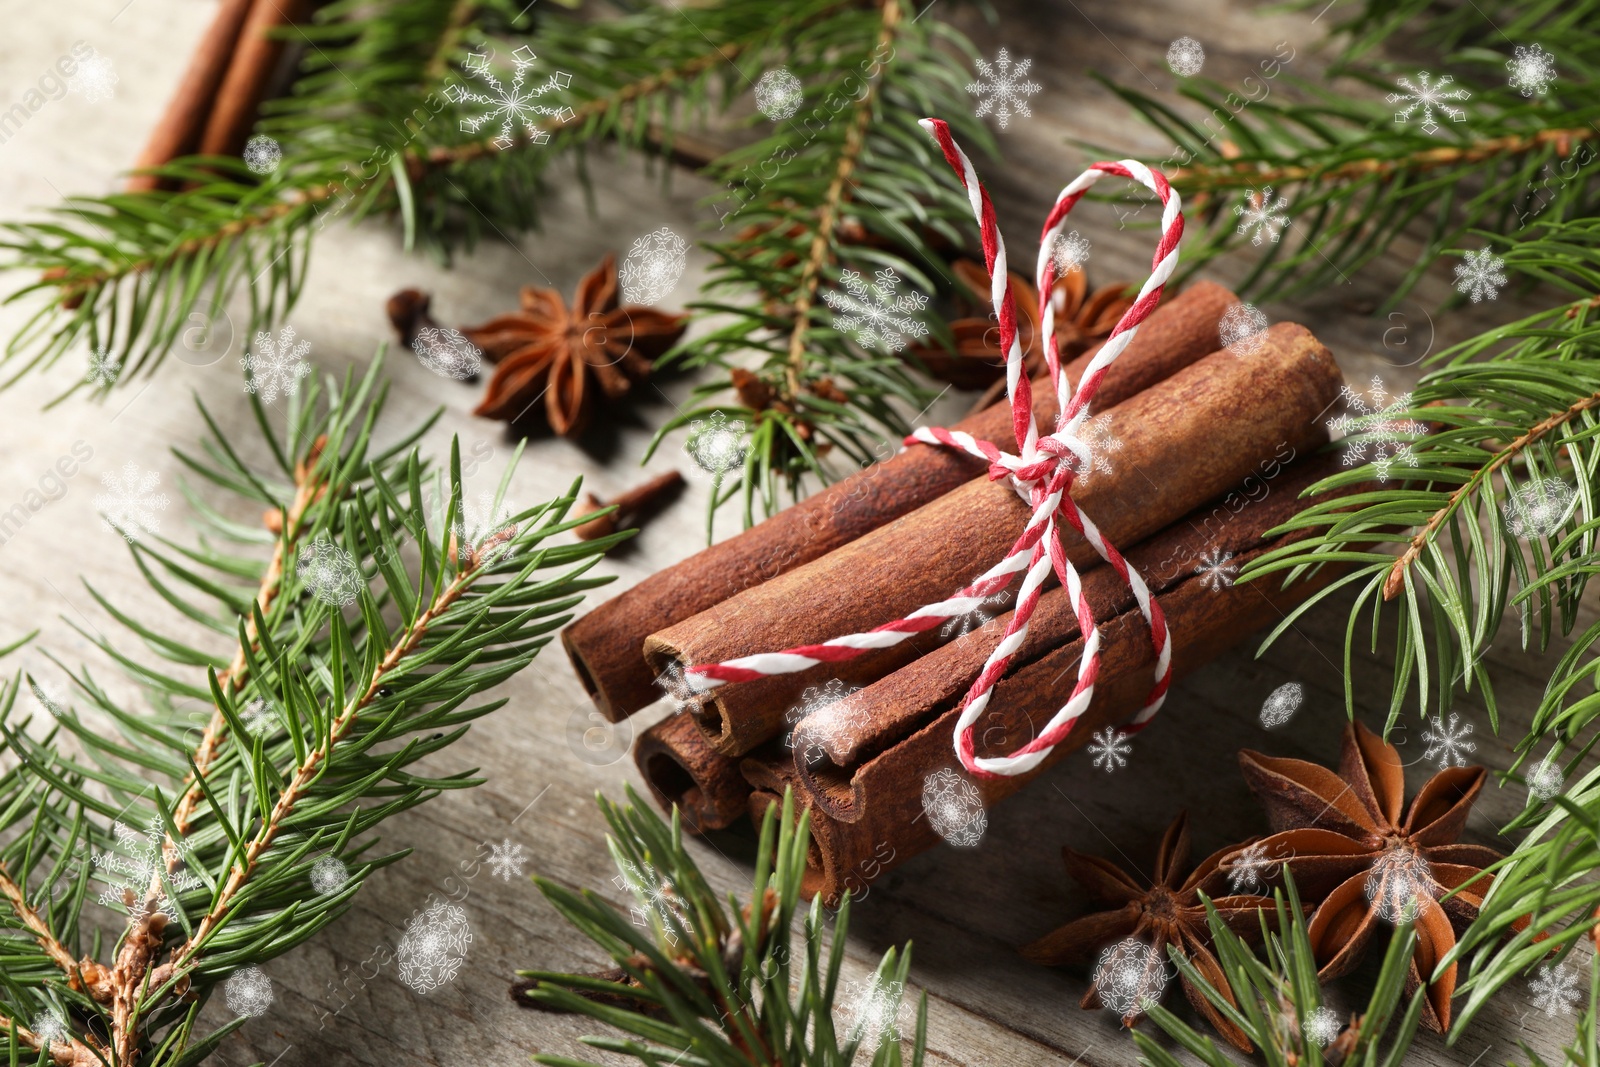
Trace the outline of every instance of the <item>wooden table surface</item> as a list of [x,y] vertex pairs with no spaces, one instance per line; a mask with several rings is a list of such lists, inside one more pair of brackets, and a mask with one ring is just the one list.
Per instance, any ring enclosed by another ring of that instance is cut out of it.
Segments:
[[[268,965],[277,1003],[225,1042],[218,1063],[511,1066],[538,1052],[578,1055],[588,1023],[523,1012],[508,1000],[507,985],[518,967],[591,969],[601,961],[523,879],[501,880],[480,864],[489,844],[520,843],[534,871],[619,898],[592,795],[640,781],[627,754],[629,723],[605,735],[557,648],[502,688],[510,703],[434,762],[438,768],[480,767],[486,786],[446,796],[389,824],[384,845],[415,853],[372,879],[350,914],[297,951]],[[1179,808],[1191,811],[1197,855],[1266,829],[1235,767],[1240,747],[1333,763],[1343,716],[1339,664],[1344,614],[1333,605],[1310,616],[1259,660],[1252,642],[1177,685],[1159,725],[1140,737],[1127,769],[1107,776],[1078,753],[997,811],[978,850],[929,852],[893,872],[855,910],[848,955],[857,978],[892,944],[915,941],[913,982],[929,993],[932,1063],[1131,1065],[1135,1049],[1107,1014],[1078,1010],[1086,976],[1027,965],[1014,948],[1081,912],[1085,899],[1061,872],[1060,845],[1108,855],[1147,872],[1158,835]],[[169,493],[179,474],[168,448],[193,444],[203,430],[189,397],[195,392],[228,424],[247,412],[234,356],[201,368],[176,361],[98,405],[80,400],[41,409],[86,366],[82,352],[0,396],[0,512],[11,506],[79,440],[94,453],[65,491],[1,546],[0,640],[43,628],[19,664],[65,689],[45,649],[69,663],[86,661],[114,692],[128,688],[72,625],[112,633],[116,626],[85,592],[80,577],[132,611],[173,624],[172,614],[140,580],[121,541],[99,526],[93,501],[102,474],[130,461],[161,471]],[[1026,247],[1057,187],[1087,161],[1068,139],[1082,137],[1154,161],[1169,148],[1087,75],[1091,69],[1163,94],[1175,83],[1162,60],[1169,40],[1188,33],[1207,47],[1206,74],[1233,85],[1288,41],[1294,75],[1317,78],[1325,16],[1258,12],[1242,0],[1001,0],[995,25],[948,0],[929,16],[957,19],[989,56],[1002,44],[1034,59],[1034,114],[999,135],[1006,165],[984,168],[1014,244]],[[333,228],[318,238],[304,297],[289,319],[325,372],[367,363],[387,333],[383,300],[403,285],[432,290],[441,320],[470,323],[511,306],[523,282],[569,289],[602,254],[664,224],[686,234],[711,225],[703,181],[679,173],[666,195],[635,159],[596,158],[593,215],[569,166],[557,168],[543,232],[513,244],[487,244],[449,270],[402,252],[397,233],[381,224]],[[75,94],[47,101],[0,148],[0,203],[7,218],[72,194],[105,192],[137,152],[215,6],[212,0],[87,0],[48,8],[4,0],[3,105],[19,99],[80,38],[111,59],[119,77],[114,99],[94,104]],[[1369,314],[1410,262],[1403,248],[1344,284],[1266,314],[1306,323],[1335,353],[1352,382],[1380,372],[1394,389],[1414,379],[1421,352],[1519,312],[1515,299],[1439,314],[1450,271],[1440,263],[1395,320]],[[517,502],[548,497],[581,473],[601,496],[635,483],[649,430],[686,399],[690,382],[676,381],[642,398],[607,447],[533,441],[511,488]],[[439,379],[405,355],[390,362],[392,434],[443,402],[447,413],[426,442],[442,456],[457,433],[465,454],[486,457],[469,485],[491,486],[513,445],[497,425],[471,416],[476,389]],[[1572,1034],[1572,1020],[1532,1013],[1526,989],[1508,988],[1453,1048],[1423,1037],[1409,1063],[1505,1063],[1524,1039],[1549,1060]],[[466,967],[454,983],[427,996],[412,992],[384,961],[412,914],[441,896],[461,903],[475,931]],[[1505,720],[1498,739],[1471,698],[1460,705],[1485,764],[1506,767],[1556,653],[1530,659],[1509,626],[1489,656]],[[699,547],[705,484],[605,564],[619,590]],[[1093,240],[1092,278],[1144,277],[1151,238],[1089,205],[1078,227]],[[749,840],[729,833],[693,845],[718,888],[747,886]],[[1265,695],[1290,679],[1305,684],[1306,703],[1290,727],[1267,734],[1256,719]],[[1387,700],[1389,662],[1383,653],[1355,663],[1363,719],[1375,725]],[[1521,789],[1488,787],[1468,831],[1484,843],[1521,804]],[[1427,776],[1417,720],[1399,735],[1412,789]],[[690,299],[708,258],[696,249],[669,304]],[[161,532],[184,536],[186,507],[175,492]],[[1246,257],[1217,264],[1218,281],[1243,276]],[[24,310],[0,308],[0,334],[16,332]],[[932,418],[955,416],[967,401],[948,397]],[[648,470],[688,465],[670,448]],[[1353,1007],[1354,986],[1333,992],[1335,1006]]]

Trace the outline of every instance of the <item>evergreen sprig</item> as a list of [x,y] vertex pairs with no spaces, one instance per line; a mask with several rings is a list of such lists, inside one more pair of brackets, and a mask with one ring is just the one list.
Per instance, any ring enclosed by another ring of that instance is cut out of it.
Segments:
[[[561,915],[609,956],[615,968],[592,976],[528,970],[516,993],[536,1007],[588,1016],[633,1037],[585,1037],[585,1044],[651,1065],[690,1064],[720,1067],[838,1067],[857,1062],[875,1067],[898,1067],[904,1061],[899,1019],[911,948],[887,951],[870,981],[848,1005],[841,973],[850,905],[848,893],[839,907],[829,944],[820,900],[814,900],[796,926],[809,842],[809,812],[797,813],[792,792],[765,813],[750,897],[743,905],[731,894],[725,909],[683,846],[681,823],[675,810],[670,828],[629,789],[626,806],[598,800],[610,828],[608,843],[620,877],[639,903],[629,915],[588,890],[578,894],[550,879],[534,879]],[[926,994],[919,1001],[909,1063],[918,1067],[925,1061]],[[566,1057],[542,1054],[534,1059],[554,1067],[595,1067]]]
[[[196,644],[165,633],[91,589],[97,601],[143,646],[132,651],[87,633],[122,669],[143,697],[143,707],[112,695],[86,668],[68,669],[78,703],[47,693],[32,676],[0,685],[0,1020],[0,1050],[19,1062],[126,1067],[182,1067],[203,1061],[237,1022],[206,1032],[198,1014],[216,988],[242,967],[266,962],[307,939],[345,910],[367,875],[404,854],[373,854],[377,824],[445,791],[477,784],[471,773],[421,774],[415,764],[461,738],[471,722],[505,703],[480,694],[527,666],[597,578],[584,574],[619,537],[572,545],[549,542],[581,520],[566,519],[578,486],[556,500],[518,511],[503,504],[505,480],[482,515],[472,513],[462,489],[458,445],[446,473],[430,474],[414,443],[426,425],[386,447],[376,444],[384,395],[379,357],[362,377],[304,387],[275,430],[275,414],[251,398],[263,443],[247,449],[230,440],[202,407],[211,435],[199,453],[176,453],[193,475],[267,513],[268,529],[240,524],[186,485],[203,533],[197,546],[149,536],[129,545],[139,573],[186,620],[216,634],[217,642]],[[329,856],[348,866],[348,879],[327,893],[307,881],[313,864]],[[98,887],[98,903],[122,916],[120,927],[105,926],[100,908],[86,913]],[[51,713],[40,728],[30,706]]]

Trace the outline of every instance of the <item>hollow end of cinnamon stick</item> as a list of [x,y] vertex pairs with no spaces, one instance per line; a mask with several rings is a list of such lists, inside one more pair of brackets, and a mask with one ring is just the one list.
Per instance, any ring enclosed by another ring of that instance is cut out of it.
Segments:
[[683,714],[668,717],[642,733],[635,747],[634,759],[645,781],[664,810],[679,809],[685,828],[696,834],[727,827],[747,813],[751,787],[742,776],[736,763],[709,748],[696,725]]

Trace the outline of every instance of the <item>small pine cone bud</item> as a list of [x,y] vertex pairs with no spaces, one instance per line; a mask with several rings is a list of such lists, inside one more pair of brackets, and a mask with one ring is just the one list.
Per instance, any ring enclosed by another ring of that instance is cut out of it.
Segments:
[[815,380],[808,387],[808,391],[821,398],[835,403],[844,404],[848,402],[848,396],[834,384],[831,378],[824,377]]
[[745,369],[736,367],[730,370],[730,375],[734,389],[742,404],[754,411],[762,411],[771,406],[775,398],[775,393],[772,387],[757,375]]

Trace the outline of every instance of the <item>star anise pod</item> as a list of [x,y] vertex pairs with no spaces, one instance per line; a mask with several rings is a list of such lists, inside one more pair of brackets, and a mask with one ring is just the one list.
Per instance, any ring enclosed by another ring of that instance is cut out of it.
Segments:
[[609,254],[579,282],[570,309],[557,291],[526,285],[521,292],[521,310],[460,331],[496,366],[476,415],[513,422],[542,398],[552,429],[563,437],[576,437],[586,427],[598,396],[616,402],[649,374],[654,360],[674,345],[683,332],[687,317],[640,306],[619,306],[615,258]]
[[[1272,898],[1250,894],[1215,896],[1222,883],[1220,861],[1241,846],[1219,850],[1188,871],[1190,846],[1186,813],[1180,813],[1164,834],[1155,862],[1153,886],[1141,885],[1142,881],[1109,861],[1063,848],[1066,871],[1099,901],[1114,907],[1073,920],[1020,950],[1031,961],[1049,966],[1092,962],[1101,949],[1130,937],[1149,945],[1161,963],[1168,961],[1167,945],[1175,945],[1230,1004],[1238,1005],[1224,972],[1211,949],[1206,910],[1200,895],[1204,891],[1227,926],[1248,941],[1260,940],[1259,909],[1275,907]],[[1187,999],[1227,1041],[1247,1053],[1253,1048],[1245,1034],[1222,1015],[1186,978],[1183,983]],[[1080,1005],[1091,1010],[1102,1007],[1099,989],[1092,983]],[[1140,1014],[1137,1008],[1123,1018],[1130,1027]]]
[[[1415,991],[1456,943],[1456,937],[1476,916],[1493,879],[1482,870],[1502,857],[1494,849],[1457,841],[1487,774],[1483,767],[1446,768],[1431,777],[1405,809],[1403,768],[1396,748],[1357,722],[1346,725],[1338,773],[1309,762],[1242,751],[1239,760],[1248,785],[1264,805],[1275,834],[1258,842],[1255,851],[1287,866],[1306,899],[1321,901],[1307,927],[1323,979],[1345,974],[1358,964],[1378,926],[1413,917],[1418,944],[1408,970],[1407,991]],[[1457,969],[1453,964],[1429,986],[1421,1020],[1432,1031],[1443,1032],[1449,1025]],[[1229,856],[1223,865],[1226,871],[1238,857]]]
[[[1085,272],[1075,268],[1059,276],[1052,288],[1058,340],[1063,361],[1073,358],[1107,335],[1133,301],[1126,283],[1113,283],[1089,293]],[[983,314],[955,319],[948,324],[956,342],[954,356],[939,344],[917,344],[910,349],[935,376],[960,388],[981,388],[1003,378],[1005,354],[1001,349],[998,324],[987,311]],[[1014,271],[1009,275],[1019,314],[1018,337],[1031,376],[1044,371],[1042,348],[1034,343],[1040,329],[1037,291],[1032,283]],[[957,260],[952,267],[958,281],[980,308],[989,309],[990,290],[988,273],[982,265],[970,260]]]

